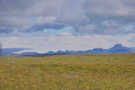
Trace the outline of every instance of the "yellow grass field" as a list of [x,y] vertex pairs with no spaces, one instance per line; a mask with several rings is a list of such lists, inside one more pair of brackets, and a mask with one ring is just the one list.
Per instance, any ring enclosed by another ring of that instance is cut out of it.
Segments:
[[43,57],[23,58],[0,58],[0,90],[135,90],[135,54],[84,54],[82,55],[59,55],[47,57]]

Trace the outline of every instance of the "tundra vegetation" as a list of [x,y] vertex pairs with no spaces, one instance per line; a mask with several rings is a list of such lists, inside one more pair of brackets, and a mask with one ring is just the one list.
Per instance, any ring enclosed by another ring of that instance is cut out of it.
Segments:
[[135,54],[84,54],[82,55],[58,55],[47,57],[37,57],[17,58],[0,58],[0,90],[135,90]]

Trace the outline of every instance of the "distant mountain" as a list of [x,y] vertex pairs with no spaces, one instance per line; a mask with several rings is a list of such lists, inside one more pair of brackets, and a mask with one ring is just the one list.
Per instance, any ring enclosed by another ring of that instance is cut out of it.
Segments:
[[116,44],[116,45],[109,49],[108,48],[108,52],[115,53],[121,53],[132,52],[132,48],[130,48],[126,47],[121,44]]
[[126,47],[121,44],[117,44],[115,45],[110,49],[124,49],[128,47]]
[[38,55],[40,53],[34,52],[24,52],[20,54],[24,55]]
[[55,53],[55,55],[60,54],[79,54],[92,53],[126,53],[130,52],[131,53],[135,52],[135,48],[130,48],[126,47],[121,44],[117,44],[115,45],[111,48],[107,49],[100,48],[96,48],[88,50],[81,51],[83,50],[77,51],[59,51],[55,52],[51,51],[51,53],[49,52],[46,54],[50,54],[54,55]]
[[[3,54],[13,54],[17,52],[26,50],[27,51],[25,52],[20,53],[22,54],[18,54],[18,56],[30,56],[34,57],[35,55],[35,57],[40,56],[45,56],[58,55],[73,54],[80,54],[95,53],[135,53],[135,48],[132,48],[126,47],[121,44],[117,44],[115,45],[111,48],[105,49],[101,48],[97,48],[86,50],[81,50],[75,51],[73,50],[69,51],[71,50],[61,51],[61,50],[54,52],[55,51],[50,51],[46,53],[42,54],[37,52],[33,52],[33,50],[32,52],[28,52],[27,50],[31,50],[32,49],[26,48],[4,48],[2,51]],[[16,53],[15,55],[17,55]]]
[[3,48],[2,50],[2,54],[12,54],[20,51],[27,50],[32,50],[29,48]]

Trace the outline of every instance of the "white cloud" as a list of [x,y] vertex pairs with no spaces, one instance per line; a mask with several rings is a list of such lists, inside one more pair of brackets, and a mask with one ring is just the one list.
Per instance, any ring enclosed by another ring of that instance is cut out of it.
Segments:
[[[1,36],[0,40],[2,43],[4,48],[5,47],[22,47],[31,48],[31,47],[41,52],[44,52],[52,50],[62,50],[66,49],[71,50],[87,49],[100,47],[103,48],[108,48],[117,43],[121,43],[128,46],[134,46],[134,43],[135,44],[133,40],[135,31],[134,32],[135,26],[134,28],[135,14],[135,1],[133,0],[77,0],[11,0],[0,0],[0,36],[4,31],[5,30],[7,34],[5,34]],[[22,32],[20,31],[25,31],[37,25],[48,25],[46,24],[50,24],[54,25],[59,24],[63,25],[62,28],[56,30],[55,28],[41,28],[44,29],[39,32],[38,33],[35,29],[31,32]],[[59,36],[55,36],[56,34],[58,32]],[[12,31],[12,33],[8,32]],[[4,36],[5,35],[6,37],[1,37]],[[51,33],[51,35],[48,34]]]
[[20,28],[28,28],[37,24],[41,24],[54,23],[60,23],[73,24],[80,23],[85,20],[86,23],[87,19],[87,16],[86,18],[85,12],[83,9],[83,5],[85,1],[83,0],[74,0],[76,1],[70,0],[28,0],[12,0],[14,1],[6,0],[2,0],[0,4],[0,8],[4,8],[2,9],[0,9],[0,26],[6,25],[5,26],[15,27],[19,29]]
[[135,15],[135,8],[134,10],[135,6],[134,7],[135,3],[134,0],[129,0],[131,1],[127,0],[99,0],[101,1],[97,0],[87,0],[86,6],[89,14],[95,14],[93,15],[103,16],[110,17],[114,16],[118,17],[117,16],[127,17],[131,18],[129,17],[134,17]]
[[[107,34],[113,34],[119,32],[123,33],[122,32],[121,28],[121,24],[116,22],[118,22],[123,21],[124,23],[133,21],[135,20],[135,1],[133,0],[85,0],[11,0],[1,0],[0,3],[0,27],[6,27],[11,30],[15,28],[19,31],[22,30],[27,29],[33,26],[47,24],[53,24],[60,23],[66,25],[71,26],[83,31],[79,32],[75,32],[77,33],[81,33],[87,31],[91,34],[96,33],[96,32],[102,34],[105,32]],[[99,30],[100,27],[96,25],[102,22],[102,20],[105,24],[108,30]],[[92,24],[96,26],[90,26],[91,24]],[[109,20],[106,22],[103,21]],[[110,19],[113,21],[109,21]],[[93,22],[97,22],[95,23],[93,24]]]
[[128,40],[132,40],[130,39],[135,38],[135,34],[129,34],[131,35],[117,36],[103,35],[99,35],[83,36],[76,36],[68,35],[54,36],[44,37],[46,36],[34,37],[30,37],[26,36],[18,37],[14,36],[10,37],[4,37],[0,38],[0,42],[1,42],[4,48],[33,48],[33,50],[40,52],[54,51],[59,50],[85,50],[95,48],[109,48],[113,46],[115,44],[120,43],[126,46],[134,46],[135,42],[131,42]]

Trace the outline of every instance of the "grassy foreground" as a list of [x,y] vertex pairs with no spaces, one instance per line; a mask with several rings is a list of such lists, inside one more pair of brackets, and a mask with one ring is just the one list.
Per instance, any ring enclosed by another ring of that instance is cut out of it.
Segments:
[[30,58],[0,58],[0,90],[135,90],[135,54],[87,54],[83,55],[60,55],[48,57]]

